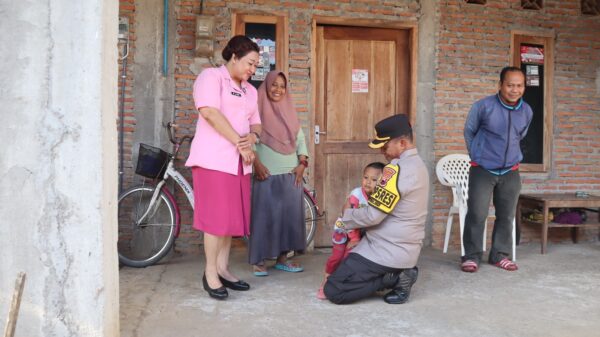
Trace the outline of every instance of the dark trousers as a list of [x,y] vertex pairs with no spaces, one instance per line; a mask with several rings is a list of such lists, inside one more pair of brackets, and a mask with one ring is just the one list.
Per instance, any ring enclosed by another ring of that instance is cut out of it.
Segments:
[[324,292],[327,298],[332,302],[336,304],[347,304],[368,297],[377,291],[383,288],[383,277],[386,273],[395,272],[399,272],[403,269],[396,269],[380,265],[369,260],[356,253],[350,253],[337,269],[329,276],[324,288]]
[[483,249],[483,235],[490,204],[490,199],[493,195],[493,201],[496,216],[492,236],[492,245],[489,255],[489,263],[495,263],[509,255],[512,247],[512,227],[521,186],[520,176],[518,170],[512,171],[500,176],[493,174],[478,166],[470,168],[469,178],[468,209],[466,217],[463,238],[465,253],[461,260],[473,260],[479,263],[482,257]]

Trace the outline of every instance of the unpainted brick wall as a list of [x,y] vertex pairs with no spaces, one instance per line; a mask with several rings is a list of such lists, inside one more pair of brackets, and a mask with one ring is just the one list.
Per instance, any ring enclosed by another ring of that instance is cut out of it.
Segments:
[[[217,48],[223,48],[231,34],[231,11],[266,14],[274,12],[287,14],[289,19],[289,68],[290,90],[303,126],[308,133],[310,101],[310,80],[309,73],[311,48],[310,44],[312,19],[314,15],[380,19],[394,21],[415,22],[419,16],[420,5],[417,1],[405,0],[386,1],[374,0],[308,1],[243,0],[235,1],[220,1],[208,0],[204,2],[202,14],[213,15],[218,19],[216,30]],[[175,71],[175,111],[176,121],[180,126],[178,136],[193,135],[197,117],[192,98],[192,86],[197,74],[202,68],[211,66],[206,59],[194,59],[195,35],[195,18],[201,11],[199,0],[189,1],[178,0],[169,2],[175,12],[176,28],[176,40],[174,53]],[[127,74],[125,121],[125,160],[126,184],[132,181],[134,165],[131,160],[133,134],[135,130],[136,120],[132,110],[134,97],[130,95],[133,75],[129,70]],[[180,201],[183,228],[177,243],[178,249],[185,251],[196,251],[201,241],[200,233],[191,229],[193,211],[187,206],[184,195],[177,187],[176,198]],[[120,0],[120,15],[129,16],[132,29],[135,16],[135,0]],[[178,165],[182,172],[187,172],[183,165],[189,153],[189,147],[181,149]],[[131,30],[131,51],[128,61],[130,65],[135,61],[135,31]],[[192,182],[189,173],[186,177]]]
[[[215,15],[218,19],[216,38],[221,49],[231,34],[231,10],[268,14],[273,11],[287,13],[289,18],[289,60],[290,88],[304,128],[308,128],[310,112],[310,42],[312,17],[316,15],[380,19],[392,21],[416,22],[422,14],[435,15],[438,22],[436,56],[437,79],[435,88],[434,149],[436,161],[448,153],[466,153],[462,133],[465,117],[473,102],[496,91],[499,70],[510,62],[510,44],[511,30],[555,32],[554,113],[554,136],[550,171],[546,174],[523,173],[523,191],[531,192],[570,191],[581,190],[596,193],[600,188],[600,151],[597,145],[600,140],[600,36],[600,21],[598,17],[581,16],[580,0],[545,0],[542,11],[520,10],[520,0],[489,0],[486,5],[467,4],[462,0],[438,1],[436,13],[420,13],[419,1],[403,0],[394,1],[378,0],[304,1],[256,0],[220,1],[206,0],[202,14]],[[197,116],[190,91],[198,69],[210,66],[206,60],[195,60],[193,56],[195,15],[200,14],[200,1],[170,1],[175,13],[177,35],[174,54],[175,70],[175,111],[177,123],[181,125],[180,135],[193,134]],[[435,181],[432,210],[433,214],[432,245],[438,248],[442,247],[447,213],[451,200],[450,190]],[[125,166],[128,180],[132,175],[131,146],[136,123],[133,111],[133,99],[130,93],[134,74],[127,72],[125,116]],[[185,205],[183,194],[178,190],[176,197],[182,201],[182,232],[177,244],[180,249],[187,251],[197,250],[201,242],[199,233],[191,229],[193,211]],[[135,0],[120,0],[120,15],[129,16],[131,29],[129,65],[135,62]],[[539,228],[523,227],[521,242],[539,241]],[[569,230],[551,229],[550,241],[569,240]],[[453,250],[458,248],[458,219],[456,217],[452,240]],[[594,239],[598,233],[596,229],[588,231],[583,239]],[[185,159],[189,153],[186,147],[179,158]],[[182,169],[184,160],[177,163]]]
[[[291,93],[303,127],[308,135],[311,84],[309,74],[311,48],[310,44],[312,16],[319,15],[382,19],[397,21],[416,21],[420,7],[416,1],[378,1],[372,0],[350,1],[280,1],[257,0],[253,1],[204,1],[203,14],[214,15],[218,18],[217,33],[219,48],[223,48],[231,34],[231,10],[268,14],[271,12],[286,13],[289,19],[289,77]],[[176,1],[176,7],[178,37],[175,55],[176,59],[176,111],[178,123],[182,125],[182,134],[193,134],[197,115],[193,105],[191,87],[196,76],[193,70],[196,62],[193,57],[195,16],[200,14],[200,1]],[[188,229],[192,221],[192,212],[187,210],[183,220],[187,227],[182,234],[193,245],[200,243],[197,232]],[[204,60],[206,67],[211,66]]]
[[[119,59],[118,79],[119,109],[123,109],[123,121],[119,121],[118,127],[121,128],[121,123],[123,123],[123,179],[125,188],[132,182],[135,168],[132,162],[132,154],[133,134],[135,130],[136,120],[134,109],[134,98],[132,92],[132,86],[134,77],[133,66],[135,59],[135,44],[136,40],[135,23],[136,18],[135,11],[135,0],[119,0],[119,17],[126,17],[129,21],[129,51],[126,62],[125,85],[123,89],[122,85],[123,67],[123,60]],[[120,56],[124,55],[125,49],[124,43],[120,42],[119,49]],[[123,107],[121,107],[121,97],[124,88],[125,94]]]
[[[466,153],[462,132],[466,116],[473,102],[497,91],[498,75],[503,66],[509,65],[510,57],[511,30],[555,32],[555,58],[553,103],[554,107],[554,134],[549,173],[522,173],[523,192],[566,192],[583,191],[599,193],[600,189],[600,146],[600,96],[597,84],[600,65],[600,17],[581,15],[580,0],[545,0],[543,9],[538,11],[520,9],[521,0],[488,0],[486,5],[467,4],[462,0],[440,1],[439,41],[437,48],[437,80],[436,85],[434,147],[436,160],[449,153]],[[432,238],[433,246],[441,247],[444,241],[445,221],[452,196],[448,188],[436,182],[433,203],[434,220]],[[521,242],[539,242],[541,228],[525,225],[522,229]],[[554,241],[570,240],[569,229],[557,229],[549,230],[549,240]],[[598,229],[589,229],[581,239],[597,240]],[[459,244],[458,224],[453,229],[452,242],[456,248]]]

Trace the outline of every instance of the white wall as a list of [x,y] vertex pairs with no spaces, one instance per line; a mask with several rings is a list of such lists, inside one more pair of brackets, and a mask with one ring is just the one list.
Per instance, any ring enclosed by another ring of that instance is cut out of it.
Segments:
[[117,96],[117,54],[118,0],[55,1],[47,2],[21,0],[0,2],[0,139],[0,322],[5,322],[16,275],[20,270],[28,273],[15,336],[118,336],[118,268],[116,252],[117,145],[116,138]]

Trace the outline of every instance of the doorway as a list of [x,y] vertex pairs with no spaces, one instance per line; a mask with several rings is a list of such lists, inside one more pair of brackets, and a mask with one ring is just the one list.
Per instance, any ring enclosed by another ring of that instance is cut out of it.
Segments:
[[314,160],[314,182],[321,208],[325,211],[324,221],[319,222],[315,239],[315,246],[331,246],[331,225],[340,214],[342,206],[349,192],[360,184],[364,166],[373,161],[386,161],[378,151],[370,149],[367,144],[374,136],[374,124],[381,119],[396,114],[408,114],[414,122],[415,80],[413,47],[415,28],[384,28],[321,24],[316,23],[315,28],[313,93],[315,110],[312,136]]

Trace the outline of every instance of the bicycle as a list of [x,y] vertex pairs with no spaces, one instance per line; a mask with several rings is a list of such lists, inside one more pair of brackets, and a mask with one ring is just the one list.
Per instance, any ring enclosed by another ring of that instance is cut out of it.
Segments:
[[[173,166],[182,143],[194,139],[190,136],[185,136],[179,139],[173,136],[172,129],[177,128],[175,124],[169,122],[166,126],[170,142],[174,145],[172,153],[144,144],[140,144],[136,174],[153,179],[153,183],[147,184],[143,183],[129,188],[121,193],[118,200],[118,252],[119,260],[122,264],[132,267],[145,267],[155,264],[168,254],[173,247],[181,229],[180,214],[178,202],[166,186],[167,181],[172,178],[183,191],[193,210],[194,204],[193,188],[183,175]],[[322,217],[315,199],[315,191],[307,188],[305,183],[303,198],[306,223],[306,238],[307,246],[312,242],[316,229],[317,219]]]

